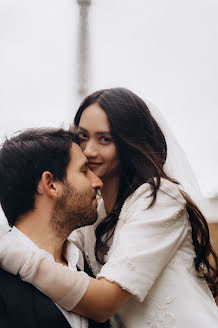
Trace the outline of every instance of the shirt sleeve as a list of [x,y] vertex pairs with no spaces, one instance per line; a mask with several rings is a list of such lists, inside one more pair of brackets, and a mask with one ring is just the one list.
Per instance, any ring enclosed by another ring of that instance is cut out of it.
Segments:
[[161,190],[158,190],[156,202],[152,207],[148,208],[151,201],[151,189],[149,184],[142,185],[133,195],[129,201],[128,208],[124,213],[120,215],[119,222],[115,232],[112,245],[108,253],[107,260],[97,277],[98,278],[103,277],[110,281],[115,282],[135,296],[142,302],[155,281],[169,262],[186,237],[187,233],[191,229],[188,220],[184,199],[180,193],[178,187],[171,183],[166,182],[161,185]]

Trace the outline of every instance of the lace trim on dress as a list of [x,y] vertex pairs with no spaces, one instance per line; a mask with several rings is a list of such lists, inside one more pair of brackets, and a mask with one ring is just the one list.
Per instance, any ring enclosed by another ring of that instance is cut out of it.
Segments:
[[146,320],[147,325],[151,328],[176,328],[175,319],[175,315],[173,312],[169,311],[169,308],[170,304],[174,302],[176,298],[171,297],[167,297],[163,299],[151,297],[149,297],[148,299],[148,303],[152,308],[152,312],[151,310],[150,314],[146,314]]
[[167,220],[164,224],[164,226],[167,231],[167,232],[171,232],[176,229],[185,225],[187,225],[188,221],[186,207],[184,207],[178,211],[175,216],[172,217]]
[[174,257],[172,258],[171,263],[172,264],[177,266],[181,266],[182,268],[190,273],[194,276],[197,274],[194,264],[194,261],[193,256],[191,256],[184,251],[178,250]]

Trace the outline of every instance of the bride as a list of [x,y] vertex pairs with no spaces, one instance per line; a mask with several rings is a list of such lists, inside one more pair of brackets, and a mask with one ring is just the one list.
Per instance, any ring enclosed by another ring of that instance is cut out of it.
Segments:
[[[90,284],[82,297],[75,305],[76,287],[81,278],[81,273],[73,271],[45,257],[41,250],[35,251],[28,249],[23,257],[23,246],[20,241],[21,260],[18,256],[19,246],[14,257],[13,240],[5,250],[6,254],[0,254],[0,261],[5,269],[4,256],[12,259],[6,268],[10,272],[20,274],[21,278],[33,284],[66,309],[102,322],[114,314],[118,326],[130,328],[169,328],[173,327],[182,328],[217,327],[218,319],[218,312],[213,296],[217,295],[217,257],[210,244],[207,223],[201,212],[185,191],[187,191],[185,183],[181,185],[180,174],[176,175],[176,168],[180,163],[168,160],[172,154],[167,140],[146,104],[143,100],[130,91],[122,88],[115,88],[94,92],[83,101],[75,117],[75,125],[81,141],[81,147],[88,160],[90,169],[101,178],[104,184],[98,206],[98,221],[94,225],[77,229],[69,237],[83,253],[97,279],[87,277]],[[0,239],[0,245],[4,240],[9,232]],[[209,263],[209,256],[213,261]]]

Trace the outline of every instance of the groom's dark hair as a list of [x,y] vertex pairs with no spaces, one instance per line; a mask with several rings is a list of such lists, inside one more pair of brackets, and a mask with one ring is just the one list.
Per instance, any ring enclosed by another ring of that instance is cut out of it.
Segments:
[[34,202],[38,184],[44,171],[51,171],[55,180],[63,181],[66,175],[66,169],[70,159],[70,150],[73,142],[79,144],[79,140],[73,132],[59,128],[39,128],[37,129],[28,129],[10,138],[5,140],[0,149],[0,200],[2,208],[7,218],[9,225],[13,226],[17,218],[30,210],[34,209]]

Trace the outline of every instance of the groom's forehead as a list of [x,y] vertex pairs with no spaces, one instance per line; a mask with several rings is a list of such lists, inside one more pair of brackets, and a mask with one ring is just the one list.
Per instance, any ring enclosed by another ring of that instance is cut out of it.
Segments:
[[70,162],[72,166],[77,167],[87,166],[88,165],[88,161],[86,157],[83,153],[81,149],[77,144],[73,142],[72,145],[70,152]]

